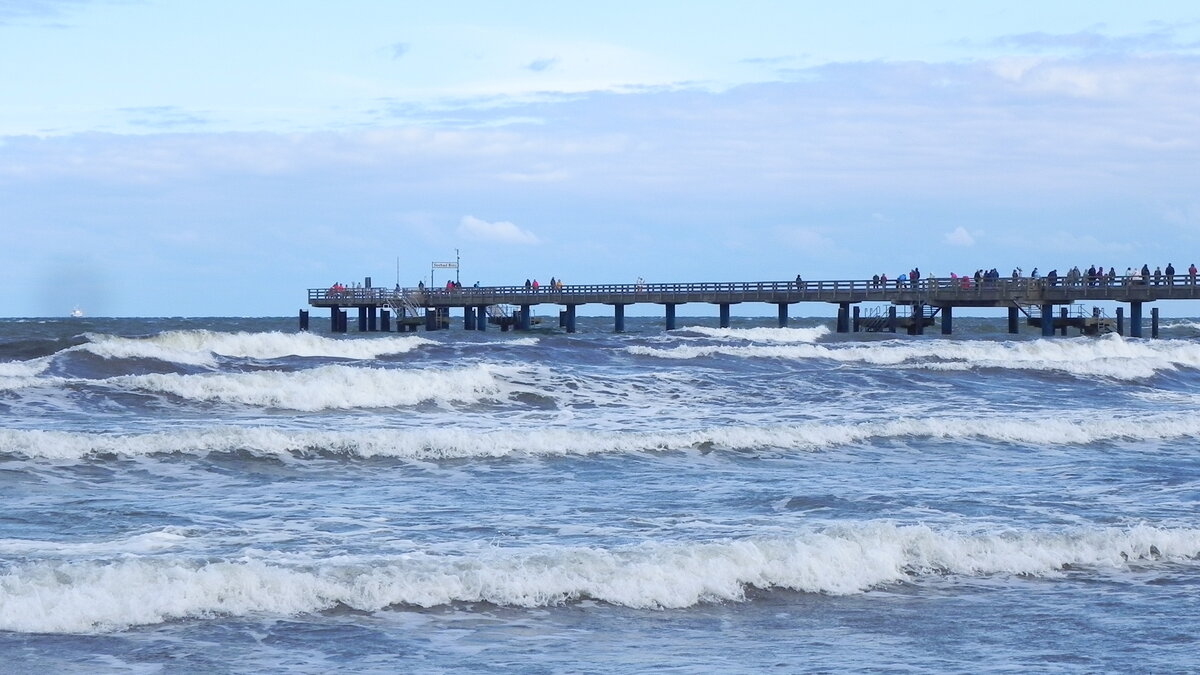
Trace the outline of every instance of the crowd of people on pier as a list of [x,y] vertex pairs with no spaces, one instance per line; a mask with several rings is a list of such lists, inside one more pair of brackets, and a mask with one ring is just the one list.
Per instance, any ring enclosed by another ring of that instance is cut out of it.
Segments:
[[[1086,271],[1074,266],[1061,275],[1056,268],[1049,271],[1043,277],[1036,266],[1026,278],[1019,267],[1012,270],[1010,277],[1012,281],[1026,279],[1052,285],[1077,286],[1150,285],[1157,286],[1196,285],[1198,269],[1195,263],[1190,264],[1185,273],[1178,271],[1170,261],[1164,268],[1160,266],[1151,271],[1149,264],[1143,264],[1140,268],[1131,266],[1126,269],[1123,275],[1119,275],[1115,267],[1110,266],[1106,271],[1103,265],[1090,265]],[[997,268],[978,269],[972,274],[959,274],[952,272],[944,278],[923,274],[917,266],[890,280],[893,286],[889,286],[889,278],[886,273],[874,274],[870,282],[871,288],[918,288],[957,287],[966,288],[987,286],[1001,280],[1001,275]]]

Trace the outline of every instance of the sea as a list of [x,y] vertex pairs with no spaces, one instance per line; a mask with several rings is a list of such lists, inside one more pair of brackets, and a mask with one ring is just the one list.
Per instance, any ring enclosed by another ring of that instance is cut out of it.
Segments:
[[0,673],[420,673],[1197,672],[1200,654],[1200,321],[1164,319],[1159,338],[1041,336],[1037,327],[1009,336],[1006,318],[955,317],[956,335],[836,334],[829,318],[735,318],[728,329],[711,317],[677,318],[678,330],[666,331],[662,317],[629,317],[621,334],[610,317],[580,317],[572,335],[550,319],[526,332],[445,330],[433,332],[332,334],[322,319],[300,333],[296,318],[6,319],[0,327]]

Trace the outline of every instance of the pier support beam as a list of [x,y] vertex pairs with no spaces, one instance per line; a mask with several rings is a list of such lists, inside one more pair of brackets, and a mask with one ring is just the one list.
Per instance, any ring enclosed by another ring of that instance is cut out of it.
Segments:
[[624,304],[616,304],[614,307],[614,314],[615,332],[621,333],[625,331],[625,316],[624,312],[625,306]]
[[1019,310],[1016,306],[1008,307],[1008,334],[1019,334]]
[[1054,321],[1053,312],[1054,306],[1051,304],[1043,304],[1041,307],[1041,332],[1043,337],[1052,337],[1054,333]]
[[1159,339],[1159,307],[1151,307],[1151,339]]
[[477,317],[476,325],[476,329],[481,332],[486,331],[486,327],[488,322],[487,306],[483,305],[477,307],[476,315]]
[[565,329],[567,321],[566,318],[566,309],[559,309],[559,327]]
[[856,333],[860,332],[861,321],[860,320],[860,309],[859,305],[854,305],[852,308],[852,331]]
[[520,306],[519,330],[526,331],[531,330],[532,321],[531,318],[531,305],[526,304]]
[[720,320],[720,328],[730,328],[730,303],[722,303],[719,310]]
[[361,305],[357,307],[357,320],[359,332],[367,332],[367,310],[368,308]]
[[476,330],[476,325],[475,327],[476,318],[475,311],[473,307],[468,306],[464,308],[464,330]]
[[1125,326],[1124,307],[1117,307],[1115,311],[1117,324],[1117,334],[1124,336],[1125,332]]
[[565,310],[566,316],[566,323],[565,327],[567,333],[576,333],[576,305],[567,305]]
[[676,304],[672,303],[665,304],[665,316],[666,330],[676,330]]
[[433,308],[425,308],[425,325],[426,331],[433,331],[437,330],[437,311]]
[[785,329],[788,325],[788,305],[785,303],[777,303],[778,311],[778,326]]
[[303,309],[299,311],[299,330],[304,331],[309,331],[309,314],[308,310],[303,310]]
[[380,314],[380,327],[383,332],[391,332],[390,317],[391,319],[390,311],[387,309],[381,309]]
[[836,331],[838,333],[850,333],[850,303],[839,303],[839,306],[837,314]]
[[1130,306],[1130,336],[1136,338],[1142,338],[1142,301],[1131,301]]
[[1065,337],[1068,333],[1068,308],[1065,306],[1060,308],[1060,317],[1062,321],[1062,325],[1060,330],[1060,334]]
[[330,307],[330,332],[333,333],[339,332],[339,318],[340,308],[335,305]]
[[920,303],[912,304],[910,313],[911,321],[908,333],[910,335],[923,335],[925,326],[924,305]]
[[888,327],[890,333],[897,333],[897,308],[894,304],[888,307]]
[[952,312],[952,307],[948,305],[941,308],[941,334],[946,335],[952,335],[952,330],[953,319]]

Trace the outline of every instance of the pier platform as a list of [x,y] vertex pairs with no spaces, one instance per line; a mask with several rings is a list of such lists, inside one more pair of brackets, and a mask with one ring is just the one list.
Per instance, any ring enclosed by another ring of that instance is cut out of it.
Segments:
[[[623,331],[625,306],[640,304],[663,305],[667,330],[676,329],[676,308],[689,302],[718,305],[721,327],[729,327],[731,305],[752,302],[776,305],[780,326],[787,326],[789,306],[802,303],[828,303],[838,305],[837,333],[861,330],[888,330],[919,334],[940,322],[942,334],[952,334],[954,309],[986,307],[1009,309],[1009,333],[1017,333],[1021,315],[1048,336],[1074,328],[1083,333],[1124,332],[1124,307],[1118,307],[1116,319],[1100,315],[1098,310],[1086,317],[1073,307],[1088,301],[1109,301],[1129,306],[1129,336],[1142,337],[1143,304],[1171,300],[1200,300],[1200,286],[1195,278],[1177,276],[1170,284],[1123,277],[1096,282],[1052,283],[1045,279],[1017,278],[986,279],[979,283],[969,279],[922,279],[918,283],[868,280],[712,282],[645,284],[566,285],[534,289],[518,286],[447,288],[309,288],[307,300],[310,307],[329,309],[333,332],[345,332],[347,308],[357,309],[359,331],[390,331],[393,316],[398,328],[435,330],[448,326],[451,307],[464,311],[464,329],[485,331],[488,324],[525,331],[533,326],[532,308],[547,304],[561,307],[559,325],[568,332],[574,332],[577,307],[596,303],[613,307],[615,331]],[[887,315],[860,316],[859,306],[865,303],[887,306]],[[1152,336],[1157,338],[1158,308],[1152,308]],[[308,310],[301,310],[301,329],[308,329]],[[512,308],[506,313],[496,314],[499,307]]]

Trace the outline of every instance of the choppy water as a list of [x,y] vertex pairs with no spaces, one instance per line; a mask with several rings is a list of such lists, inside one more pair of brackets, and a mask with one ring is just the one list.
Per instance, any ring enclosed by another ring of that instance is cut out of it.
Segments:
[[0,320],[0,669],[17,672],[420,671],[620,672],[989,671],[1189,671],[1200,666],[1200,324],[1169,321],[1160,339],[1008,337],[1003,320],[957,319],[955,338],[831,334],[825,321],[739,320],[723,331],[706,318],[667,334],[660,319],[628,319],[624,335],[600,318],[582,320],[577,334],[443,331],[416,335],[296,333],[293,319]]

